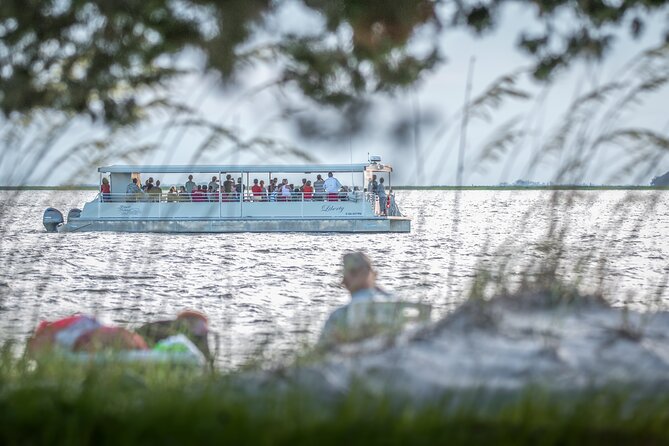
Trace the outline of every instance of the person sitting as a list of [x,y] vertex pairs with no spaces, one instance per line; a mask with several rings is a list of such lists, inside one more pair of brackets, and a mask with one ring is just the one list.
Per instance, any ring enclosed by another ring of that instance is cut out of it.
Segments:
[[204,192],[201,185],[197,185],[197,188],[194,189],[191,195],[192,195],[192,201],[195,202],[203,202],[205,201]]
[[190,202],[191,200],[191,194],[186,190],[185,186],[180,186],[178,193],[178,201],[183,202]]
[[259,181],[257,178],[253,180],[253,185],[251,188],[252,196],[252,200],[255,201],[260,201],[262,200],[262,196],[263,188],[259,185]]
[[291,201],[292,195],[292,188],[287,179],[284,179],[282,184],[280,194],[281,192],[281,201]]
[[208,361],[212,360],[208,342],[208,322],[207,318],[204,314],[194,311],[186,310],[178,314],[175,320],[166,320],[147,323],[137,328],[135,332],[143,337],[150,349],[154,347],[156,343],[171,336],[178,334],[183,334],[199,349]]
[[265,187],[265,185],[264,180],[260,180],[259,187],[260,185],[261,195],[261,201],[268,201],[268,191]]
[[314,189],[310,180],[308,180],[305,184],[303,188],[303,197],[305,201],[310,201],[313,199],[313,195]]
[[142,194],[142,191],[138,185],[138,179],[136,178],[132,178],[132,182],[128,185],[126,189],[127,201],[137,201],[138,197]]
[[332,172],[328,172],[328,177],[325,181],[323,185],[326,193],[327,193],[328,201],[338,201],[338,194],[342,186],[340,182],[334,177]]
[[179,201],[179,197],[176,189],[173,185],[168,191],[167,196],[167,202],[174,202]]
[[363,339],[381,334],[391,334],[397,332],[410,322],[424,322],[429,319],[432,306],[399,301],[393,296],[377,287],[376,283],[377,275],[372,266],[370,259],[362,252],[352,252],[343,255],[343,278],[342,283],[351,295],[350,303],[334,311],[327,320],[320,336],[319,345],[326,348],[341,343],[359,341]]
[[144,186],[143,187],[144,192],[147,192],[154,187],[154,181],[153,177],[149,177],[146,181]]
[[110,195],[111,193],[109,181],[106,177],[103,177],[100,191],[101,193],[101,199],[103,202],[110,201]]
[[152,197],[151,201],[155,201],[157,202],[161,201],[162,195],[162,190],[160,186],[161,183],[158,179],[155,184],[155,186],[150,187],[147,191],[151,196]]

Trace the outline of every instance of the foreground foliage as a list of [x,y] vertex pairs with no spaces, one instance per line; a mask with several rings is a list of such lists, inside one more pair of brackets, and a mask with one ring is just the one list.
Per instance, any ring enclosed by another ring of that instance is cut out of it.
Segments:
[[344,396],[329,397],[292,386],[279,385],[279,376],[264,381],[264,385],[246,375],[227,375],[161,368],[146,369],[124,366],[93,368],[55,363],[32,371],[30,364],[5,358],[0,368],[0,443],[6,445],[37,444],[265,444],[463,444],[508,444],[531,443],[556,444],[593,442],[658,444],[669,442],[669,397],[659,392],[655,396],[631,398],[629,391],[615,390],[584,392],[575,396],[551,395],[538,389],[530,389],[522,395],[491,395],[484,392],[458,392],[427,402],[412,402],[410,398],[369,393],[362,384]]

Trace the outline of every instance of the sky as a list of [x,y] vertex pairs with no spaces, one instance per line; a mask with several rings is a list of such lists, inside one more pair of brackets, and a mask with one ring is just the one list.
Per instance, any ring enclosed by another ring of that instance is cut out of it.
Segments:
[[[395,167],[393,184],[416,185],[451,185],[456,183],[461,120],[458,112],[464,103],[468,72],[473,59],[471,98],[476,98],[501,76],[530,65],[532,61],[517,49],[518,24],[533,23],[533,12],[511,4],[504,12],[495,31],[482,37],[460,30],[445,32],[439,43],[447,60],[439,68],[427,74],[410,90],[374,99],[374,107],[361,125],[363,131],[337,138],[322,137],[308,138],[299,132],[295,123],[298,116],[316,116],[326,127],[337,119],[336,111],[324,112],[321,106],[299,98],[294,93],[268,88],[251,95],[249,91],[275,78],[277,70],[270,65],[257,65],[241,73],[238,84],[224,86],[215,75],[189,75],[169,86],[169,96],[197,108],[201,116],[219,125],[231,127],[245,140],[257,137],[270,138],[301,149],[320,163],[366,162],[368,154],[378,155]],[[647,184],[653,176],[669,171],[669,157],[652,174],[633,168],[621,175],[617,163],[625,155],[613,148],[597,152],[588,168],[572,178],[557,178],[558,167],[569,160],[569,153],[562,153],[538,163],[530,162],[537,148],[551,137],[568,114],[572,102],[581,95],[616,78],[624,66],[639,52],[660,42],[666,17],[653,18],[641,40],[632,41],[624,31],[603,63],[595,64],[577,63],[561,73],[549,89],[525,76],[520,78],[516,86],[544,100],[507,101],[486,120],[472,117],[465,131],[463,185],[492,185],[521,179],[546,183],[552,181],[603,184]],[[153,122],[118,136],[118,145],[159,142],[161,149],[135,159],[140,164],[190,164],[194,158],[200,164],[287,163],[303,162],[301,158],[273,152],[261,154],[238,150],[224,142],[215,150],[202,151],[196,158],[196,150],[208,134],[201,129],[189,131],[164,126],[170,116],[158,116]],[[53,165],[69,147],[92,136],[104,135],[104,131],[82,120],[73,122],[69,131],[54,143],[54,149],[38,159],[1,163],[0,183],[45,185],[68,184],[95,184],[98,180],[96,167],[72,159],[53,170]],[[648,96],[643,104],[637,104],[630,113],[621,117],[618,126],[642,126],[666,133],[667,125],[666,107],[669,91],[661,89]],[[503,125],[513,120],[526,135],[509,146],[507,153],[498,159],[481,159],[481,153]],[[277,29],[308,30],[316,19],[291,6],[285,7],[274,25]],[[281,116],[286,101],[302,110],[296,116]],[[394,131],[397,123],[410,122],[409,131],[403,136]],[[197,56],[185,55],[185,62],[198,64]],[[107,164],[128,164],[125,160],[112,158]],[[3,151],[15,150],[4,145]]]

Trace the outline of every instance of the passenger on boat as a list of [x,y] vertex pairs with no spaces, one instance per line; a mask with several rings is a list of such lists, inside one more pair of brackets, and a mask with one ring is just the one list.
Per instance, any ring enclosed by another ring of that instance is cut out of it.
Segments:
[[328,201],[338,201],[338,194],[342,186],[340,182],[334,177],[332,172],[328,172],[328,177],[325,181],[323,185],[328,197]]
[[305,178],[302,179],[302,184],[299,189],[299,192],[303,192],[304,190],[304,188],[307,182],[307,179]]
[[191,194],[186,190],[185,186],[180,186],[178,193],[178,201],[183,202],[187,202],[191,201]]
[[290,184],[284,184],[281,189],[281,195],[282,201],[291,201],[293,192],[293,190]]
[[374,193],[374,195],[377,191],[378,184],[376,175],[373,175],[372,178],[368,184],[367,192],[370,193]]
[[172,186],[169,190],[167,194],[167,202],[175,202],[179,201],[179,197],[177,193],[176,187]]
[[189,175],[188,178],[188,182],[186,182],[184,188],[186,193],[191,194],[196,187],[196,183],[193,180],[193,175]]
[[325,196],[324,181],[321,176],[322,175],[318,174],[317,179],[314,183],[315,199],[317,201],[323,201]]
[[208,185],[207,190],[206,196],[207,200],[205,201],[213,202],[217,201],[218,193],[214,191],[212,184]]
[[150,189],[154,187],[154,181],[153,177],[149,177],[146,181],[144,186],[143,187],[144,192],[148,192]]
[[381,177],[378,184],[377,188],[377,192],[379,203],[379,209],[381,215],[387,215],[387,197],[384,186],[384,179],[385,178]]
[[230,174],[226,175],[226,179],[223,184],[224,192],[223,201],[233,201],[233,197],[232,195],[234,183],[232,180],[232,177]]
[[195,202],[202,202],[206,201],[204,194],[204,192],[201,185],[197,185],[197,188],[193,190],[192,194],[192,201]]
[[138,185],[138,181],[137,178],[132,178],[132,182],[127,186],[126,190],[127,200],[130,201],[135,201],[142,195],[142,191]]
[[212,189],[212,190],[217,192],[219,188],[218,179],[218,177],[217,176],[213,176],[211,182],[210,180],[209,187],[213,188]]
[[110,193],[111,193],[109,181],[106,177],[103,177],[102,179],[101,190],[100,188],[102,200],[104,202],[110,201]]
[[310,201],[313,199],[313,195],[314,189],[310,180],[307,180],[303,188],[303,197],[305,201]]
[[240,177],[238,177],[237,183],[235,186],[236,198],[239,199],[239,196],[245,191],[245,187],[242,183],[242,178]]
[[252,196],[252,200],[255,201],[261,201],[262,199],[262,192],[263,192],[262,188],[259,184],[259,180],[257,178],[253,180],[253,185],[251,188]]
[[267,201],[268,197],[268,192],[266,187],[265,186],[264,180],[260,180],[259,187],[260,185],[261,195],[261,201]]
[[162,190],[160,186],[161,182],[157,180],[154,186],[147,190],[147,191],[151,196],[151,201],[157,201],[157,202],[161,201],[162,194]]

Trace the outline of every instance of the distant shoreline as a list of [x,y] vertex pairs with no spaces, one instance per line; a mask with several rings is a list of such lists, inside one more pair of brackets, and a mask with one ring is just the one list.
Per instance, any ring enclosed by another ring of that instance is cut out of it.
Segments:
[[[585,190],[669,190],[669,186],[589,186],[567,185],[527,186],[450,186],[442,185],[440,186],[393,186],[392,190],[498,190],[502,191],[509,190],[515,191],[532,190]],[[0,186],[0,191],[75,191],[79,190],[84,191],[98,191],[97,186],[74,185],[67,185],[65,186]]]
[[522,190],[669,190],[669,186],[590,186],[568,185],[546,185],[544,186],[395,186],[391,188],[395,190],[515,190],[513,191]]

